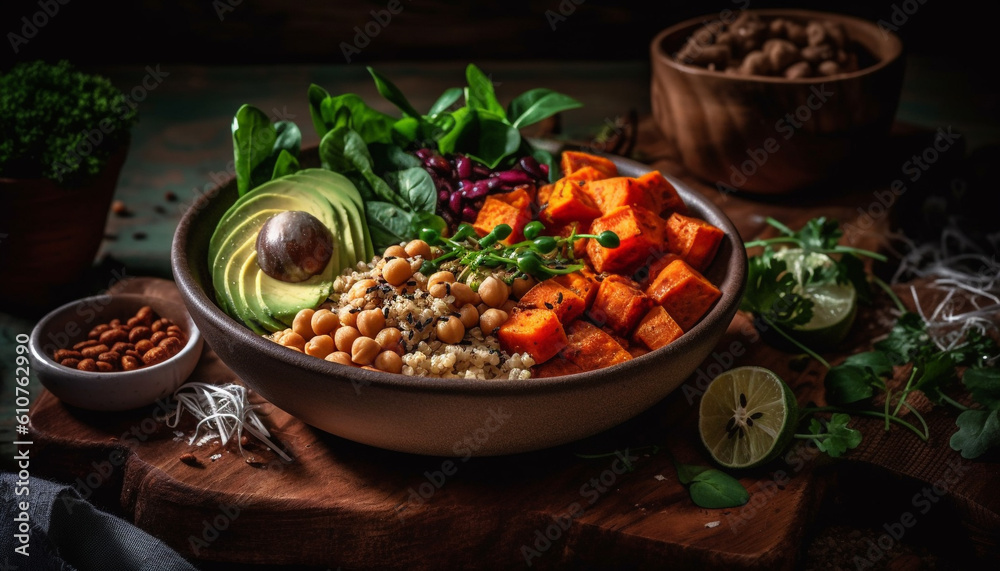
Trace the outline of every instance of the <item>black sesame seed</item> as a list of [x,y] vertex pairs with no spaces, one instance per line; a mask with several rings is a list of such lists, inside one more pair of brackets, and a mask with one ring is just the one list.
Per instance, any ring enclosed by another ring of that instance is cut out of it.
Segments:
[[349,313],[355,314],[360,312],[363,311],[362,308],[353,308],[349,310]]
[[563,294],[562,292],[558,292],[557,295],[557,303],[560,304],[563,302],[564,298]]
[[545,302],[544,305],[547,309],[551,310],[554,309],[554,305],[548,302]]
[[411,286],[416,286],[417,284],[417,282],[413,280],[411,280],[406,282],[406,285]]
[[365,293],[368,294],[372,293],[378,290],[380,286],[376,285],[377,286],[372,286],[368,288],[367,288]]

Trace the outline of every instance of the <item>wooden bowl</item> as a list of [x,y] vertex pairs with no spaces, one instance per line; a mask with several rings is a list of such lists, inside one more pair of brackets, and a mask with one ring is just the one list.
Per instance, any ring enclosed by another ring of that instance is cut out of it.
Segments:
[[[238,196],[234,181],[208,192],[186,212],[175,233],[172,252],[173,273],[182,297],[207,343],[244,383],[275,405],[318,429],[361,443],[397,451],[440,456],[490,456],[537,450],[573,441],[607,430],[643,412],[679,387],[713,349],[733,318],[745,287],[747,258],[738,230],[711,201],[669,176],[693,215],[703,219],[726,232],[715,259],[703,274],[721,289],[722,297],[702,320],[670,345],[615,366],[590,372],[550,378],[478,380],[413,377],[348,367],[294,352],[252,332],[216,306],[207,259],[208,244],[219,219]],[[614,159],[623,176],[638,176],[652,169],[633,161]],[[307,166],[319,163],[314,149],[303,152],[302,163]]]
[[828,20],[843,25],[848,37],[873,55],[876,63],[854,72],[825,77],[800,79],[732,74],[677,62],[674,57],[691,35],[708,21],[720,20],[720,13],[684,21],[660,32],[651,43],[652,72],[651,103],[654,118],[675,153],[694,174],[724,191],[742,191],[765,194],[785,193],[808,187],[860,163],[884,142],[893,121],[900,96],[904,64],[902,41],[893,33],[880,29],[875,23],[845,15],[803,10],[753,10],[765,19],[779,16],[801,21]]

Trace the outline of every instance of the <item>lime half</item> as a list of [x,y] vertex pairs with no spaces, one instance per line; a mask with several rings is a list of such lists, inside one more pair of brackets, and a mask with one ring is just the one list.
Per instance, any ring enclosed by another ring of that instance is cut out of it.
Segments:
[[723,467],[736,469],[757,467],[772,460],[782,453],[793,437],[797,423],[798,409],[794,394],[784,381],[770,370],[760,367],[746,366],[732,369],[717,376],[709,386],[702,397],[699,414],[699,432],[703,443],[714,460]]
[[801,249],[786,249],[776,253],[775,258],[785,262],[788,272],[792,273],[797,283],[797,293],[813,302],[813,314],[811,320],[803,325],[795,327],[787,332],[797,340],[812,349],[829,349],[843,341],[849,334],[857,313],[857,291],[851,283],[806,283],[809,274],[820,269],[833,266],[835,262],[827,255],[814,252],[807,254]]

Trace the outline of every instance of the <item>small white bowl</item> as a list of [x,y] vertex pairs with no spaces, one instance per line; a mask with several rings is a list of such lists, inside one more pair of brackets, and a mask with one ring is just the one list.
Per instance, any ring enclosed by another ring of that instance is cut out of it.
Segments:
[[[198,363],[204,340],[184,305],[159,298],[135,294],[118,294],[88,297],[64,305],[54,310],[41,319],[32,331],[29,345],[33,368],[44,387],[66,404],[93,411],[125,411],[145,406],[169,395],[188,378]],[[130,371],[98,372],[83,371],[64,366],[54,360],[53,355],[57,349],[67,349],[86,339],[91,328],[118,318],[124,322],[142,307],[149,305],[158,316],[168,318],[182,328],[186,336],[186,342],[180,352],[164,362]]]

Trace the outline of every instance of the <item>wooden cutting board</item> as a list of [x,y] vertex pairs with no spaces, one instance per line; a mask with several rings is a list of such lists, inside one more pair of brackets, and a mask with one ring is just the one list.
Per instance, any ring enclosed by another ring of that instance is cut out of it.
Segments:
[[[233,446],[221,447],[217,441],[190,446],[195,423],[186,415],[175,430],[163,424],[157,406],[124,414],[93,413],[67,407],[46,391],[32,407],[33,462],[42,475],[72,483],[100,506],[118,512],[192,559],[250,564],[291,564],[349,568],[556,567],[572,565],[661,567],[665,562],[682,567],[722,566],[743,569],[790,569],[801,555],[802,539],[838,464],[807,447],[793,448],[783,461],[740,478],[752,496],[743,508],[710,510],[694,506],[666,454],[639,447],[659,444],[684,463],[709,464],[706,454],[699,448],[696,424],[699,387],[720,368],[750,364],[768,367],[790,382],[800,403],[822,402],[822,367],[814,364],[793,371],[791,357],[749,337],[749,323],[738,315],[715,352],[681,389],[636,419],[606,433],[559,448],[500,458],[452,459],[409,455],[372,448],[322,433],[265,403],[260,412],[269,429],[294,460],[289,464],[253,441],[247,447],[250,463]],[[996,482],[997,464],[964,461],[947,447],[947,415],[929,416],[938,436],[927,445],[900,431],[884,432],[879,422],[855,422],[865,433],[864,443],[845,462],[868,464],[932,484],[946,477],[949,463],[962,465],[962,478],[946,492],[962,522],[987,545],[1000,529],[1000,502],[990,489]],[[239,381],[207,346],[191,380],[219,384]],[[865,309],[858,321],[864,324],[846,346],[864,343],[887,317],[885,309]],[[172,282],[136,278],[127,289],[178,298]],[[631,472],[615,454],[595,460],[576,456],[617,451],[631,459]],[[197,467],[185,463],[179,457],[190,452],[200,461]]]

